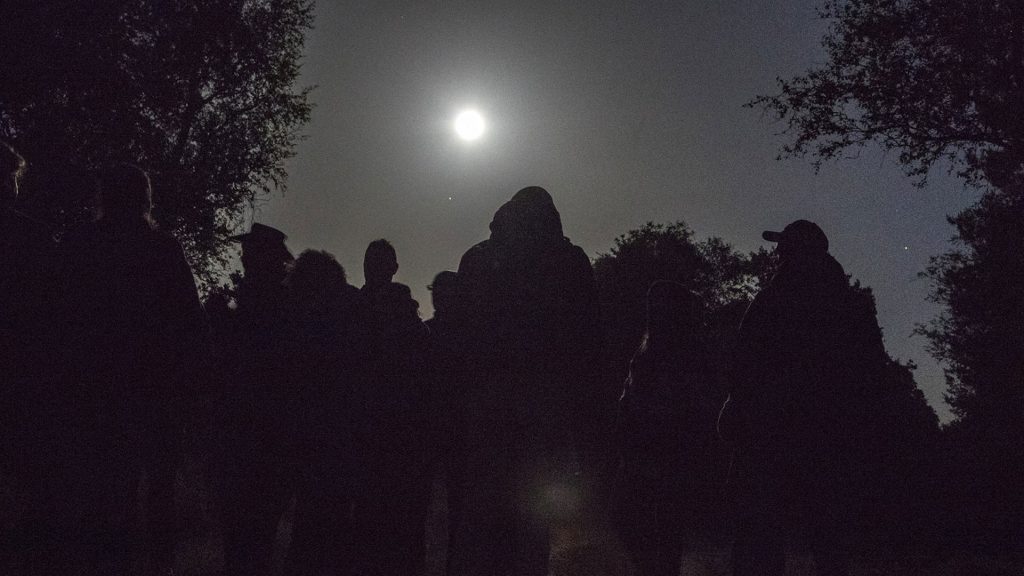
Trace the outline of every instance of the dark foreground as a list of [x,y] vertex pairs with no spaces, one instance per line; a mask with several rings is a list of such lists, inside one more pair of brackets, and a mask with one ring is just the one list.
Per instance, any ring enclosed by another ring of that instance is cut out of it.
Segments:
[[[551,563],[551,576],[631,576],[635,573],[620,543],[598,505],[584,501],[575,514],[560,523],[554,530]],[[178,476],[177,496],[182,525],[188,527],[182,535],[176,550],[175,576],[216,576],[222,574],[223,554],[214,501],[203,481],[197,464],[189,461]],[[951,552],[948,557],[908,559],[862,556],[856,559],[851,573],[857,576],[1024,576],[1024,566],[1015,566],[1009,561]],[[697,541],[683,558],[681,576],[727,576],[730,572],[729,546],[723,542]],[[446,524],[444,491],[440,482],[435,486],[434,501],[428,523],[429,538],[426,576],[443,576],[445,569]],[[809,556],[797,550],[791,553],[787,574],[791,576],[813,575],[813,564]],[[276,565],[280,569],[290,536],[293,510],[289,510],[279,525]],[[8,483],[5,478],[0,484],[0,518],[9,518],[16,503],[12,501]],[[0,574],[16,574],[11,553],[8,549],[0,559]]]

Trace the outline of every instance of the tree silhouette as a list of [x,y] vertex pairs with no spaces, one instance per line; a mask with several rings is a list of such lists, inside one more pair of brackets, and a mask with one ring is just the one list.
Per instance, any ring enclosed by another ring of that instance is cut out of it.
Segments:
[[948,431],[958,466],[948,472],[959,489],[954,494],[962,506],[974,510],[974,517],[961,517],[960,524],[986,528],[988,544],[1012,542],[1024,553],[1024,527],[1019,520],[1024,511],[1024,500],[1019,489],[1019,480],[1024,473],[1024,457],[1018,447],[1024,444],[1024,300],[1019,292],[1024,279],[1024,191],[1018,185],[987,193],[978,203],[950,220],[957,228],[956,249],[933,260],[925,273],[933,282],[932,300],[945,306],[943,314],[918,331],[929,337],[933,354],[944,362],[949,386],[946,398],[958,420]]
[[1020,255],[1024,241],[1024,193],[1016,189],[986,194],[980,202],[950,220],[957,228],[957,249],[933,259],[925,274],[933,281],[932,299],[947,308],[943,315],[919,330],[930,338],[933,353],[947,364],[950,387],[946,399],[959,418],[996,418],[1001,412],[1011,411],[1019,418],[1024,403],[1024,309],[1019,290],[1024,280],[1024,258]]
[[1024,121],[1019,113],[1024,99],[1024,5],[1016,1],[930,0],[826,0],[820,10],[821,17],[831,22],[822,43],[826,52],[826,62],[796,77],[778,80],[779,94],[759,96],[750,105],[760,107],[786,124],[785,133],[793,139],[784,149],[784,155],[813,155],[817,164],[872,141],[899,153],[899,161],[921,184],[936,161],[951,161],[961,176],[972,182],[988,182],[997,186],[1024,173]]
[[727,314],[738,323],[742,310],[756,292],[758,272],[750,258],[734,250],[728,243],[717,237],[697,241],[684,221],[667,224],[650,223],[619,236],[608,253],[599,255],[594,262],[595,277],[598,286],[609,360],[615,364],[616,373],[625,371],[627,362],[638,344],[644,328],[646,291],[655,280],[675,281],[698,293],[704,303],[711,325],[716,325],[720,314]]
[[11,141],[31,162],[22,194],[26,210],[63,228],[85,218],[94,193],[87,171],[117,162],[132,161],[152,173],[157,220],[180,238],[201,278],[209,280],[226,255],[221,237],[237,226],[248,205],[285,185],[284,161],[291,155],[300,127],[309,119],[308,89],[295,88],[305,32],[312,23],[311,0],[116,0],[98,3],[79,0],[21,0],[3,3],[4,36],[0,59],[0,138]]

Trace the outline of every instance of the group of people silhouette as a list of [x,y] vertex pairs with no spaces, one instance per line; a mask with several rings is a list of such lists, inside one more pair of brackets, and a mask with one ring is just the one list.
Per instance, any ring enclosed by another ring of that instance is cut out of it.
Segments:
[[[48,228],[14,209],[24,159],[5,143],[0,146],[0,398],[2,473],[14,479],[19,508],[1,527],[23,573],[116,574],[142,570],[170,573],[182,527],[175,510],[176,478],[187,444],[203,434],[223,539],[225,575],[268,574],[281,517],[294,500],[294,523],[284,568],[286,575],[420,575],[426,552],[425,526],[435,477],[444,473],[449,526],[448,575],[547,576],[551,522],[576,471],[573,422],[602,351],[598,299],[590,259],[566,238],[552,197],[540,187],[523,188],[497,210],[487,239],[468,249],[456,270],[439,273],[431,286],[435,316],[423,322],[409,287],[392,281],[400,264],[388,241],[376,240],[365,249],[363,287],[350,285],[344,267],[328,252],[309,250],[293,257],[283,232],[259,223],[229,240],[240,244],[243,273],[234,286],[213,289],[202,301],[180,243],[153,223],[150,177],[138,167],[123,164],[98,172],[98,218],[64,234],[57,244]],[[709,491],[725,482],[713,464],[724,438],[734,454],[730,479],[741,511],[733,556],[735,575],[783,574],[786,539],[796,525],[808,528],[819,574],[846,574],[842,488],[853,480],[844,407],[852,395],[871,393],[867,366],[884,353],[874,317],[845,295],[846,277],[819,227],[802,219],[763,237],[778,244],[780,270],[747,310],[730,362],[730,396],[724,407],[707,399],[708,368],[699,353],[702,302],[676,282],[656,281],[647,294],[647,330],[631,362],[618,413],[619,464],[611,515],[640,575],[677,575],[685,543],[684,518],[700,518]]]

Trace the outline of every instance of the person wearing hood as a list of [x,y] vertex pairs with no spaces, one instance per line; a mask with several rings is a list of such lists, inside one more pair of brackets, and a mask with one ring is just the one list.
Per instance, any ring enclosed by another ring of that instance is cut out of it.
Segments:
[[857,430],[864,427],[853,412],[866,403],[863,399],[881,395],[871,387],[878,382],[870,373],[885,354],[875,316],[856,296],[841,265],[828,253],[828,239],[817,224],[799,219],[778,232],[764,232],[763,239],[777,243],[778,270],[768,285],[758,293],[746,312],[737,337],[729,378],[730,394],[719,416],[719,432],[734,448],[733,488],[738,500],[739,522],[733,556],[733,575],[783,575],[785,568],[785,539],[799,531],[806,533],[819,575],[847,575],[848,548],[845,532],[851,520],[848,493],[854,483]]
[[571,418],[576,412],[572,403],[599,343],[596,289],[591,264],[585,253],[563,236],[560,216],[547,190],[532,186],[519,191],[497,211],[490,225],[491,237],[467,250],[458,268],[460,337],[469,373],[462,438],[464,463],[459,509],[463,511],[454,530],[449,574],[481,576],[504,574],[522,576],[548,574],[549,526],[555,509],[563,507],[572,455]]
[[148,174],[134,165],[122,164],[99,173],[101,218],[67,233],[62,243],[61,277],[63,300],[60,310],[67,360],[65,390],[76,402],[73,421],[67,426],[67,462],[81,501],[79,543],[89,562],[96,562],[95,573],[118,573],[127,570],[128,552],[135,529],[126,520],[141,517],[134,498],[146,477],[144,535],[150,562],[165,572],[173,566],[173,550],[178,535],[174,501],[175,477],[183,455],[183,433],[189,400],[195,395],[210,348],[209,329],[190,266],[178,241],[170,234],[158,229],[152,218],[152,191]]

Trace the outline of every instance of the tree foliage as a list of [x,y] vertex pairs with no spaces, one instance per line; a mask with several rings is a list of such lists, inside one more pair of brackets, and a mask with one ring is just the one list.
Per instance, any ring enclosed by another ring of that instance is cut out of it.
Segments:
[[696,292],[703,300],[710,323],[716,323],[721,315],[728,315],[737,325],[743,309],[757,290],[757,273],[748,257],[736,251],[721,238],[713,237],[698,242],[686,223],[680,221],[668,225],[650,223],[619,236],[608,253],[600,255],[593,261],[610,359],[623,367],[637,346],[644,329],[646,291],[655,280],[667,280],[677,282]]
[[933,283],[932,299],[945,307],[943,314],[919,330],[930,338],[932,353],[946,363],[949,385],[947,401],[959,418],[979,418],[991,425],[1000,423],[1024,430],[1019,421],[1024,409],[1024,300],[1019,296],[1024,277],[1024,190],[1014,187],[988,193],[975,205],[949,220],[957,228],[956,249],[933,259],[926,273]]
[[285,188],[285,163],[309,114],[308,89],[296,88],[305,32],[312,24],[311,0],[120,0],[93,3],[80,0],[19,0],[3,4],[0,62],[0,138],[8,140],[30,160],[30,170],[24,183],[24,208],[63,227],[82,219],[93,195],[87,171],[116,162],[133,162],[148,170],[152,176],[157,220],[181,239],[201,277],[209,280],[224,257],[223,235],[237,226],[247,207],[272,191]]
[[974,183],[986,182],[999,186],[1024,174],[1024,119],[1019,113],[1024,100],[1024,4],[1013,0],[826,0],[819,13],[831,22],[822,43],[827,55],[824,63],[799,76],[778,80],[779,93],[758,97],[752,102],[786,124],[785,134],[792,137],[783,154],[814,157],[816,165],[871,142],[898,153],[900,163],[922,184],[930,168],[940,161],[949,161],[961,176]]

